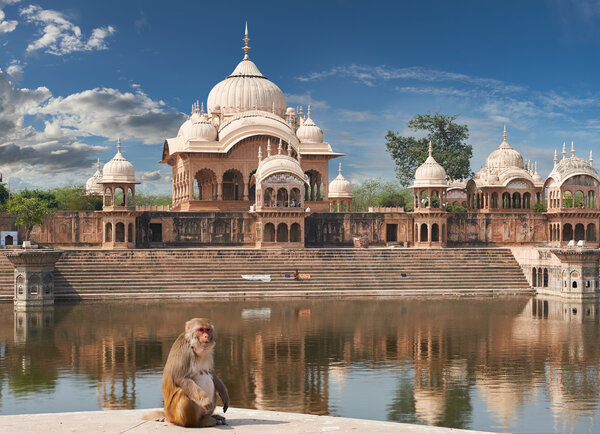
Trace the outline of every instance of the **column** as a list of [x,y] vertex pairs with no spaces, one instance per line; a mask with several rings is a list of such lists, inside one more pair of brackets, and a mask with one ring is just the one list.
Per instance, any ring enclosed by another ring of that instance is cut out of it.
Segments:
[[217,200],[223,200],[222,193],[222,179],[219,179],[217,185]]
[[243,200],[249,200],[249,184],[246,182],[244,182]]

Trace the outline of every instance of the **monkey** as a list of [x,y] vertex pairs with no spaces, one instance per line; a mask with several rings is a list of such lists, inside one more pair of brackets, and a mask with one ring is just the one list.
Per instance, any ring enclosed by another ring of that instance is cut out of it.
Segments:
[[[220,396],[223,403],[223,412],[227,411],[229,404],[229,397],[226,387],[214,371],[213,351],[215,346],[214,336],[214,327],[208,319],[202,318],[195,318],[185,323],[185,330],[179,336],[171,347],[163,373],[162,387],[164,402],[164,415],[169,422],[186,427],[212,427],[218,424],[226,424],[225,417],[213,414],[217,401],[216,394]],[[156,419],[151,414],[143,419]]]

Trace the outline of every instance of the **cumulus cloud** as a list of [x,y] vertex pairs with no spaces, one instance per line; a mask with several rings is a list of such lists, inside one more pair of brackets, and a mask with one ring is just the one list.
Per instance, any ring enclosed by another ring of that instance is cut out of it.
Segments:
[[14,80],[18,80],[19,81],[23,79],[23,65],[20,61],[14,60],[13,60],[9,66],[8,66],[6,71]]
[[0,33],[9,33],[15,30],[18,24],[17,20],[5,20],[6,16],[3,10],[4,6],[16,3],[21,0],[0,0]]
[[112,26],[101,27],[92,30],[92,34],[86,41],[82,33],[80,28],[67,19],[61,12],[42,8],[35,5],[30,5],[20,10],[20,15],[24,17],[26,21],[40,27],[40,34],[39,38],[29,44],[27,48],[27,52],[34,52],[40,50],[53,55],[63,55],[79,51],[84,51],[103,50],[108,48],[106,41],[108,37],[115,33],[116,29]]
[[60,97],[52,98],[44,106],[39,109],[40,114],[49,115],[63,127],[68,127],[81,136],[92,135],[113,138],[119,137],[140,139],[147,144],[155,144],[162,141],[166,133],[174,132],[185,119],[185,115],[173,109],[164,107],[164,102],[153,100],[140,90],[133,92],[123,92],[110,88],[98,88]]
[[139,172],[138,176],[141,181],[157,181],[162,179],[162,176],[159,169],[155,171],[153,171]]
[[[175,130],[186,116],[164,106],[163,102],[153,100],[139,90],[134,94],[113,89],[94,89],[62,97],[54,97],[47,87],[39,87],[35,89],[19,88],[0,69],[0,125],[0,162],[3,172],[9,173],[15,185],[46,186],[50,174],[54,183],[72,182],[77,179],[85,179],[91,175],[89,168],[93,160],[107,148],[101,138],[115,138],[119,136],[155,143],[161,142],[166,132]],[[146,180],[153,181],[159,173],[149,172],[144,175]]]

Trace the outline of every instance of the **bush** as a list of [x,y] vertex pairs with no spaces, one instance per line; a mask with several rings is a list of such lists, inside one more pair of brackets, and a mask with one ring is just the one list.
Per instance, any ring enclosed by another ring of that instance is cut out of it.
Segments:
[[548,211],[547,210],[545,206],[541,203],[535,203],[533,207],[533,211],[537,213],[544,212]]
[[456,205],[448,204],[447,208],[445,209],[449,212],[458,213],[465,213],[468,211],[467,208],[460,204],[454,204]]

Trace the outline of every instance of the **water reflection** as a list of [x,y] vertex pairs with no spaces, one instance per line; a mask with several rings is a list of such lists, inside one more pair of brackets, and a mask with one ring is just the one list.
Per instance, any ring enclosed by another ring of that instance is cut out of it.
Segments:
[[0,305],[0,412],[4,414],[71,410],[156,407],[161,405],[160,377],[170,346],[189,317],[209,316],[216,325],[217,349],[215,358],[217,370],[229,389],[232,406],[357,417],[467,428],[536,432],[594,429],[598,414],[600,351],[598,347],[598,303],[565,303],[557,300],[514,297],[495,299],[325,300],[248,301],[197,303],[122,302],[55,306],[54,311],[13,313],[11,305]]

